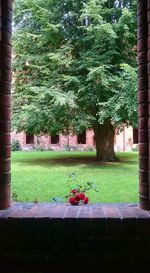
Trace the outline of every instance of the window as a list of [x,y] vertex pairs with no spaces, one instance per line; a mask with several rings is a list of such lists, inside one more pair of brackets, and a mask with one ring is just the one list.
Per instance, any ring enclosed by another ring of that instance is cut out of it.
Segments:
[[26,144],[34,144],[34,134],[26,134]]
[[51,144],[59,144],[59,135],[53,135],[55,136],[51,136]]
[[133,129],[133,144],[138,144],[138,129],[134,128]]
[[77,143],[80,144],[86,144],[86,131],[83,131],[82,133],[77,136]]

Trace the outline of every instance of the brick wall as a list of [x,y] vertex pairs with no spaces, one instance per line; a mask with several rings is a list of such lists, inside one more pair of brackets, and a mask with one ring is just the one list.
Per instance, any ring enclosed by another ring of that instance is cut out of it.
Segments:
[[[59,136],[59,144],[51,144],[51,136],[45,135],[39,136],[35,136],[34,139],[35,140],[34,145],[32,145],[26,144],[26,138],[25,133],[21,132],[22,133],[18,133],[12,132],[11,136],[12,140],[18,140],[20,143],[23,150],[26,150],[34,148],[40,146],[46,149],[49,149],[50,147],[55,150],[63,150],[67,144],[68,145],[74,147],[78,147],[82,149],[84,149],[90,147],[95,147],[94,140],[94,134],[93,130],[87,130],[86,133],[86,144],[78,144],[77,141],[77,135],[71,135],[71,134],[66,136],[61,134]],[[115,134],[114,147],[115,151],[129,151],[132,149],[133,145],[133,129],[130,125],[130,127],[125,127],[123,131],[119,134]]]
[[146,211],[142,211],[135,205],[123,204],[114,205],[104,204],[98,205],[72,206],[68,204],[26,204],[16,203],[9,210],[0,212],[0,273],[6,273],[61,273],[109,273],[113,272],[118,273],[148,273],[150,266],[150,213]]
[[1,0],[0,3],[0,209],[9,207],[10,203],[10,168],[11,160],[10,162],[11,150],[11,141],[10,137],[11,125],[11,94],[10,96],[11,90],[11,28],[12,6],[12,1],[5,0]]
[[150,149],[149,145],[150,141],[149,128],[149,116],[150,112],[149,103],[149,76],[148,72],[149,66],[149,54],[150,42],[148,34],[149,30],[148,29],[150,25],[149,16],[150,13],[149,0],[147,1],[138,0],[138,30],[137,35],[138,43],[137,41],[138,59],[138,102],[139,124],[139,162],[140,176],[139,174],[140,180],[140,204],[141,208],[150,209],[150,200],[149,195],[150,197],[149,178],[150,173],[149,170],[150,166],[149,161],[149,149]]

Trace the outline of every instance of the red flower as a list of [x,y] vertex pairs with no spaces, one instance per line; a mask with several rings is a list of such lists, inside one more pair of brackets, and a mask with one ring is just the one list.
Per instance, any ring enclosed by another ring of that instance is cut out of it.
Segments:
[[76,191],[78,190],[74,189],[70,191],[72,192],[70,193],[76,194],[78,192]]
[[76,194],[75,197],[76,201],[80,201],[81,200],[80,195],[81,194]]
[[85,205],[86,204],[89,202],[89,198],[87,197],[85,197],[83,201]]
[[84,200],[85,196],[86,195],[82,192],[78,194],[78,195],[80,199],[80,200]]
[[80,202],[76,200],[76,197],[70,197],[69,200],[70,204],[73,205],[78,205],[79,203]]

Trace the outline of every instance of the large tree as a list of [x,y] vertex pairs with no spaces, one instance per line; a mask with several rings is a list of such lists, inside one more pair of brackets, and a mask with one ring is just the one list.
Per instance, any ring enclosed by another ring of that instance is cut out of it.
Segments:
[[120,127],[124,124],[136,125],[136,115],[137,111],[136,100],[136,29],[135,0],[126,1],[106,0],[65,0],[61,1],[57,0],[47,0],[43,1],[39,0],[16,0],[14,10],[14,81],[13,98],[14,126],[19,131],[24,131],[37,134],[46,133],[55,134],[61,132],[67,134],[70,132],[79,133],[88,128],[93,128],[95,136],[96,142],[97,159],[111,161],[116,160],[114,149],[114,137],[115,129]]

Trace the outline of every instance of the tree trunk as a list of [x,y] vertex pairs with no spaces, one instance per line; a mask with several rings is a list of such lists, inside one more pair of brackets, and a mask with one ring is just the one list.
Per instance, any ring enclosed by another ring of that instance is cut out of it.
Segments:
[[117,161],[117,158],[114,151],[114,139],[115,131],[113,125],[112,125],[110,120],[105,120],[103,125],[98,123],[94,126],[94,130],[96,145],[96,157],[98,161],[110,161],[112,162]]

